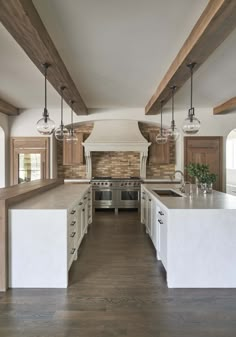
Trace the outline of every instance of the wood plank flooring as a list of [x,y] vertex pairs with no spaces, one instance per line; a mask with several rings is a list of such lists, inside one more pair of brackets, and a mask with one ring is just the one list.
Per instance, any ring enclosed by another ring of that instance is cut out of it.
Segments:
[[66,289],[19,289],[11,290],[6,293],[0,293],[0,337],[73,337],[77,336],[86,337],[206,337],[236,337],[236,289],[167,289],[165,279],[165,273],[161,263],[156,260],[152,244],[139,221],[138,213],[125,211],[118,214],[101,212],[95,214],[93,223],[79,251],[78,260],[73,264],[70,274],[70,287]]

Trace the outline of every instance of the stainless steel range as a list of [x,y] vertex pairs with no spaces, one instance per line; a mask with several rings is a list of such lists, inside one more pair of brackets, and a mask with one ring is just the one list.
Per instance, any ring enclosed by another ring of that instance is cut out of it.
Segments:
[[92,180],[93,200],[93,204],[94,208],[114,208],[116,211],[120,208],[140,208],[140,190],[141,182],[140,178],[136,177],[124,178],[98,177],[94,177]]

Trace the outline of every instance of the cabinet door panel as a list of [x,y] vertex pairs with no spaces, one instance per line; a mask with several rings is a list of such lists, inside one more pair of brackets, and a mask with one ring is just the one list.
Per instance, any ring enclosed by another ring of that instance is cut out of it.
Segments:
[[210,172],[214,173],[218,176],[215,184],[214,182],[214,189],[222,191],[222,137],[185,137],[185,166],[191,163],[196,163],[205,164],[209,165]]
[[149,163],[158,164],[169,164],[170,162],[170,148],[169,150],[170,145],[168,141],[166,144],[157,144],[156,141],[156,137],[157,133],[154,131],[150,131],[149,134],[149,140],[151,143],[151,144],[149,148]]
[[63,165],[73,165],[82,164],[84,163],[83,146],[82,144],[83,140],[83,133],[81,132],[77,132],[79,133],[76,133],[78,140],[76,143],[72,142],[69,142],[65,140],[63,142]]

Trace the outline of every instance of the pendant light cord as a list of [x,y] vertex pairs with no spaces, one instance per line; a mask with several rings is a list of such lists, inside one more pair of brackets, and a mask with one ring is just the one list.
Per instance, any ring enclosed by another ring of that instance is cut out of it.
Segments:
[[190,68],[191,81],[190,94],[190,109],[192,109],[193,105],[193,64]]
[[43,116],[45,120],[46,123],[49,116],[47,108],[47,70],[50,65],[51,64],[45,63],[43,64],[44,70],[44,78],[45,86],[44,84],[45,93],[44,91],[45,96],[44,99],[45,97],[45,102],[44,106],[45,105],[44,109]]
[[162,120],[163,106],[163,101],[161,101],[161,137],[163,134],[163,129],[162,124]]
[[171,87],[172,91],[172,118],[171,127],[173,131],[175,127],[174,114],[174,92],[176,88],[176,86],[173,86]]
[[172,88],[172,122],[174,119],[174,90],[175,90],[173,86]]
[[45,108],[47,111],[47,67],[45,64]]
[[74,101],[71,101],[71,132],[72,136],[74,132],[73,123],[73,107]]
[[188,116],[189,116],[191,123],[193,120],[194,113],[193,102],[193,69],[196,64],[195,62],[191,63],[187,65],[189,67],[190,71],[190,108],[188,112]]
[[61,87],[61,127],[62,129],[64,125],[63,124],[63,92],[65,88],[66,87]]

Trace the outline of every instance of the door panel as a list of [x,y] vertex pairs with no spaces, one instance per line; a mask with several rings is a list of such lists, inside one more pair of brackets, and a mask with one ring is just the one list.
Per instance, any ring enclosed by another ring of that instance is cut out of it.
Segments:
[[[217,179],[214,185],[214,189],[222,191],[222,146],[223,142],[222,137],[184,137],[184,144],[185,148],[184,151],[185,155],[184,158],[185,166],[189,164],[189,163],[193,163],[208,164],[210,172],[217,174]],[[185,178],[188,179],[188,177]]]

